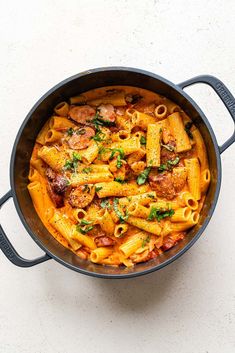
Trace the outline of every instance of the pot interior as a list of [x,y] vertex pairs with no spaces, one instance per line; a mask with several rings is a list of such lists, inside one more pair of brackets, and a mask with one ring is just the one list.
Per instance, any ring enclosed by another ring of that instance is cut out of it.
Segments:
[[[216,143],[213,132],[207,122],[205,123],[202,116],[193,105],[193,101],[186,98],[178,88],[169,82],[157,76],[139,70],[115,68],[116,69],[106,69],[92,70],[82,74],[73,77],[56,86],[41,99],[30,112],[18,135],[13,151],[11,167],[11,179],[12,187],[16,195],[15,201],[17,209],[26,228],[35,241],[50,254],[54,255],[55,257],[68,266],[76,270],[88,271],[92,274],[98,274],[101,276],[137,275],[144,271],[145,272],[162,267],[165,262],[168,262],[185,250],[197,239],[204,229],[212,214],[216,202],[219,189],[220,179],[220,159],[218,155],[218,150],[215,146]],[[211,182],[201,214],[199,224],[190,231],[185,239],[173,248],[156,258],[146,263],[136,265],[134,268],[130,269],[122,267],[116,268],[105,266],[97,265],[81,259],[70,251],[59,244],[47,230],[42,223],[34,209],[30,196],[27,190],[29,166],[30,158],[36,137],[39,131],[45,122],[52,113],[55,105],[61,101],[66,100],[70,97],[91,89],[111,85],[124,85],[140,87],[160,94],[170,99],[182,107],[191,118],[199,129],[206,143],[211,173]]]

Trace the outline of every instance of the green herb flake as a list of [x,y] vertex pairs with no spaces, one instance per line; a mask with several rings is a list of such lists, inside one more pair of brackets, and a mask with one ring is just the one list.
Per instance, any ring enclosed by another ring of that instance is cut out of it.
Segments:
[[152,167],[147,167],[143,172],[138,175],[137,179],[137,183],[138,185],[142,185],[146,182]]
[[146,138],[143,136],[141,136],[140,141],[141,146],[142,145],[146,145]]
[[92,173],[92,168],[91,167],[87,167],[82,169],[82,173],[89,174],[91,171]]
[[103,199],[100,204],[100,205],[104,210],[105,208],[110,209],[111,207],[111,206],[108,199]]
[[89,185],[85,184],[83,188],[83,191],[89,193],[90,193],[90,189]]
[[149,216],[148,216],[147,220],[151,221],[155,219],[159,222],[163,219],[167,217],[172,217],[174,214],[175,213],[173,209],[169,209],[167,210],[159,208],[151,207]]
[[67,132],[68,136],[72,136],[74,132],[74,130],[71,126],[70,128],[68,128]]
[[88,221],[84,219],[82,219],[80,223],[80,225],[84,226],[82,225],[88,225],[92,224],[92,221]]
[[127,181],[118,177],[113,179],[115,180],[113,181],[120,182],[118,183],[123,184],[127,182]]
[[82,160],[81,156],[76,152],[73,152],[72,156],[72,160],[68,160],[66,161],[64,166],[63,169],[65,170],[69,170],[73,172],[75,172],[77,168],[78,164],[78,162]]
[[150,238],[149,234],[144,240],[143,238],[142,247],[143,249],[145,247],[147,243],[149,243],[151,238]]
[[99,186],[95,186],[95,191],[97,192],[101,190],[102,189],[101,185],[99,188]]
[[84,235],[86,234],[94,228],[93,226],[88,226],[80,227],[80,225],[76,225],[78,226],[76,227],[77,231]]
[[122,214],[119,209],[118,206],[119,201],[118,198],[114,198],[113,203],[113,207],[116,214],[119,217],[120,223],[124,223],[128,218],[129,216],[127,212],[126,211],[125,215]]
[[79,135],[84,135],[86,132],[87,131],[83,128],[79,128],[81,129],[76,130],[76,134]]
[[120,155],[121,159],[124,159],[125,157],[124,150],[121,148],[116,148],[112,149],[109,150],[111,150],[111,154],[110,155],[109,160],[112,160],[114,158],[115,154],[115,153],[119,153],[119,157]]
[[180,160],[181,159],[177,156],[174,160],[168,160],[167,162],[170,166],[174,166],[178,164]]

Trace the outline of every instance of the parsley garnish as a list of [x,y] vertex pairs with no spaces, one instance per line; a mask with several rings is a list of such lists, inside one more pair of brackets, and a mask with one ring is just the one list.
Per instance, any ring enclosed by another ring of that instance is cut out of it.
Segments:
[[106,120],[103,119],[103,116],[99,115],[99,111],[97,110],[96,114],[93,120],[92,121],[94,124],[97,130],[98,128],[99,130],[98,126],[115,126],[115,122],[110,121]]
[[143,172],[138,175],[137,180],[137,184],[140,185],[144,184],[146,182],[152,167],[147,167]]
[[76,134],[79,135],[84,135],[86,132],[87,131],[83,128],[79,128],[81,129],[76,130]]
[[74,132],[74,130],[71,126],[67,131],[67,134],[70,136],[72,136]]
[[113,181],[120,182],[118,183],[123,184],[127,182],[127,181],[118,177],[113,179],[115,180]]
[[103,199],[100,204],[101,207],[105,209],[105,208],[110,209],[111,207],[111,206],[108,199]]
[[101,185],[100,187],[96,186],[95,189],[96,192],[100,191],[102,189]]
[[146,145],[146,138],[143,136],[141,136],[140,141],[141,146],[142,145]]
[[82,225],[88,225],[92,224],[92,221],[88,221],[84,219],[82,219],[80,223],[80,225],[84,226]]
[[124,152],[122,148],[113,148],[115,149],[111,149],[110,148],[111,152],[109,159],[112,160],[114,158],[115,154],[115,153],[119,153],[117,157],[117,161],[116,165],[119,170],[122,166],[122,159],[126,158],[125,157],[125,156]]
[[84,235],[90,231],[95,227],[92,226],[86,226],[80,227],[80,225],[77,225],[77,231]]
[[64,166],[64,170],[70,170],[74,172],[75,172],[78,165],[78,162],[82,160],[82,158],[77,152],[73,152],[72,156],[72,160],[67,160]]
[[149,244],[150,239],[151,239],[149,235],[143,240],[142,244],[142,248],[144,248],[145,247],[148,242]]
[[89,174],[91,171],[92,173],[92,168],[91,167],[87,167],[82,169],[82,173]]
[[118,152],[120,157],[122,158],[120,159],[124,159],[125,157],[124,150],[121,148],[113,148],[115,149],[111,149],[110,148],[111,152],[109,159],[112,160],[114,157],[116,152]]
[[192,122],[187,122],[185,125],[185,130],[188,135],[190,138],[191,139],[193,139],[193,136],[191,131],[190,130],[193,124]]
[[169,171],[167,170],[172,170],[172,166],[174,166],[178,164],[180,160],[181,159],[177,156],[174,160],[169,160],[165,163],[167,164],[162,164],[158,167],[158,171],[160,172]]
[[88,221],[84,219],[82,219],[80,223],[81,224],[78,224],[76,228],[78,232],[79,232],[84,235],[85,234],[92,230],[94,227],[90,224],[92,224],[92,221]]
[[126,211],[126,213],[123,217],[123,215],[120,211],[118,207],[119,200],[116,198],[114,198],[113,203],[113,207],[116,214],[119,217],[120,223],[124,223],[128,218],[128,214]]
[[160,208],[151,207],[150,213],[147,219],[148,220],[153,221],[151,220],[157,219],[158,223],[159,222],[163,219],[167,217],[170,217],[174,215],[174,210],[172,209],[165,210]]
[[95,141],[100,142],[105,141],[105,134],[100,131],[102,130],[100,130],[95,134],[96,135],[91,138],[92,139]]

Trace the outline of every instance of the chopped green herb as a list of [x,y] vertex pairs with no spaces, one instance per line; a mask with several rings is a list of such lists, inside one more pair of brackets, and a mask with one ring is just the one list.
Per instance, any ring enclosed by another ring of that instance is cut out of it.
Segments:
[[82,173],[89,174],[91,171],[92,173],[92,168],[91,167],[87,167],[82,169]]
[[191,139],[193,139],[193,135],[191,131],[190,130],[193,124],[192,122],[187,122],[185,125],[185,130],[188,135],[190,138]]
[[119,154],[117,157],[117,161],[116,165],[119,170],[122,166],[122,162],[121,157]]
[[92,224],[92,221],[88,221],[84,219],[82,219],[80,223],[80,225],[84,226],[82,225],[88,225]]
[[94,135],[91,139],[95,140],[93,141],[101,142],[105,141],[105,136],[106,136],[105,134],[101,132],[101,130],[97,132],[96,131],[95,137]]
[[73,160],[76,161],[81,161],[82,159],[81,155],[76,152],[73,152]]
[[167,217],[169,217],[173,216],[175,212],[174,211],[173,209],[169,209],[167,210],[159,208],[151,207],[149,217],[146,219],[151,221],[155,219],[159,222],[163,219]]
[[101,185],[100,187],[96,186],[95,189],[96,192],[100,191],[102,189]]
[[158,167],[158,171],[161,172],[163,172],[168,170],[168,168],[166,164],[162,164]]
[[113,207],[116,214],[119,217],[120,223],[124,223],[128,218],[128,216],[129,216],[127,212],[126,211],[125,215],[122,214],[119,209],[118,206],[119,201],[118,198],[114,198],[113,203]]
[[147,167],[143,172],[138,175],[137,179],[137,183],[138,185],[142,185],[146,182],[148,177],[151,170],[151,167]]
[[146,145],[146,138],[143,136],[141,136],[140,141],[141,145]]
[[122,184],[126,183],[127,181],[122,179],[118,177],[113,179],[115,180],[114,181],[118,182]]
[[72,136],[74,132],[74,130],[71,126],[67,131],[67,134],[70,136]]
[[83,128],[79,128],[81,129],[76,130],[76,134],[79,135],[84,135],[86,132],[87,131]]
[[158,171],[160,172],[169,171],[167,170],[172,170],[172,166],[174,166],[178,164],[180,160],[181,159],[177,156],[174,160],[168,160],[166,164],[162,164],[158,167]]
[[110,209],[111,207],[111,206],[108,199],[103,199],[100,204],[101,207],[104,208]]
[[145,247],[148,242],[149,244],[150,238],[151,240],[150,236],[148,236],[143,240],[142,244],[142,248],[144,248]]
[[77,231],[84,235],[90,231],[95,227],[92,226],[88,226],[80,227],[80,225],[77,225]]
[[97,110],[96,114],[93,120],[92,121],[94,124],[97,130],[98,128],[99,130],[98,126],[115,126],[115,122],[113,122],[106,120],[103,119],[103,116],[99,115],[99,111]]
[[81,161],[82,158],[81,157],[77,152],[73,152],[72,156],[72,160],[67,160],[64,166],[64,170],[69,170],[75,172],[78,165],[78,162]]
[[125,156],[124,152],[122,148],[113,148],[115,149],[110,149],[111,151],[111,153],[109,158],[111,161],[114,157],[116,152],[119,153],[119,154],[122,160],[123,158],[124,160]]
[[174,160],[168,160],[167,162],[170,166],[174,166],[178,164],[180,160],[181,159],[177,156]]

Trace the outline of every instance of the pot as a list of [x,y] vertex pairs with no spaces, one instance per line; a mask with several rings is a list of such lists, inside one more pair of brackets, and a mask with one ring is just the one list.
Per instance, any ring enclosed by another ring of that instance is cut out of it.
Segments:
[[[12,196],[16,209],[23,224],[29,234],[45,253],[42,257],[32,260],[26,260],[19,255],[7,237],[0,224],[0,248],[10,261],[18,266],[25,267],[33,266],[48,260],[53,259],[73,270],[91,276],[107,278],[128,278],[143,275],[159,269],[169,264],[178,258],[190,248],[202,234],[208,224],[213,213],[218,199],[221,182],[221,155],[235,140],[235,132],[222,146],[218,146],[214,133],[205,115],[193,100],[182,90],[187,86],[198,83],[204,83],[210,85],[221,99],[235,123],[235,99],[223,83],[215,77],[206,75],[196,77],[176,85],[161,77],[152,73],[137,69],[122,67],[108,67],[86,71],[66,79],[48,91],[34,106],[28,114],[18,132],[12,151],[10,167],[10,179],[11,189],[0,200],[0,207]],[[53,111],[53,107],[59,102],[77,94],[99,87],[112,85],[125,85],[141,87],[158,93],[174,101],[185,110],[200,131],[206,143],[211,173],[211,182],[201,214],[200,221],[188,234],[185,239],[180,242],[174,247],[160,256],[145,263],[140,263],[131,268],[103,266],[83,260],[57,242],[44,226],[34,208],[27,189],[30,158],[37,134],[45,122]]]

